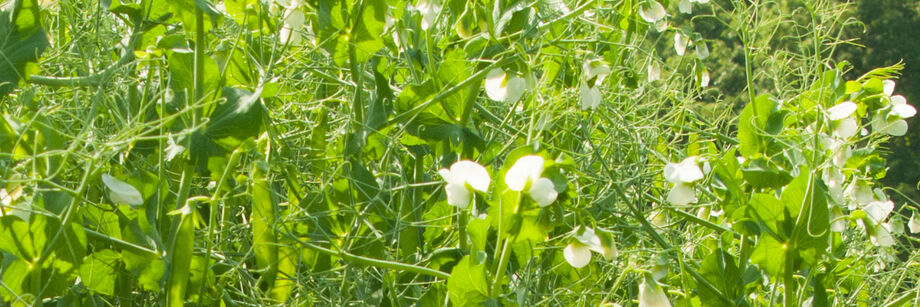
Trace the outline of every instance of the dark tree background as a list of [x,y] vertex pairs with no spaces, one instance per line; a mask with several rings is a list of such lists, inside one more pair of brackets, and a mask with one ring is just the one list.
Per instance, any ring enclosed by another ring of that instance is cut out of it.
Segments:
[[[904,64],[901,78],[897,82],[895,93],[907,98],[908,103],[920,108],[920,0],[860,0],[854,4],[853,15],[865,25],[864,31],[854,33],[859,39],[858,43],[866,47],[850,46],[843,47],[838,55],[838,60],[848,60],[854,67],[849,77],[855,77],[876,67],[888,66],[900,62]],[[904,137],[893,137],[888,144],[889,173],[883,181],[886,186],[894,187],[913,200],[920,200],[918,185],[920,181],[920,121],[916,116],[909,120],[910,130]],[[908,200],[901,198],[895,198],[899,204]]]

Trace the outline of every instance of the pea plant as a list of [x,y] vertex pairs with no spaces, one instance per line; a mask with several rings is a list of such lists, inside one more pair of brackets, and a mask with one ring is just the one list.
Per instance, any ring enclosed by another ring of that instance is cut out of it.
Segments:
[[192,0],[59,0],[7,0],[0,16],[0,301],[13,306],[190,305],[372,305],[831,306],[908,306],[920,303],[917,202],[900,200],[879,181],[886,176],[886,140],[906,135],[917,110],[894,88],[903,63],[859,73],[833,58],[837,45],[848,43],[850,5],[844,1],[638,0]]

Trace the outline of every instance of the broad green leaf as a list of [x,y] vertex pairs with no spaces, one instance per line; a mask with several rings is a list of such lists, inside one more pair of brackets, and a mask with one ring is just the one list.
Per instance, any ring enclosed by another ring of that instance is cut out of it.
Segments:
[[37,61],[49,43],[44,30],[41,25],[39,12],[40,8],[37,0],[15,0],[11,11],[7,10],[0,11],[0,96],[5,96],[18,86],[19,81],[27,77],[29,72],[26,68],[28,63],[33,63]]
[[765,141],[763,136],[766,132],[770,118],[776,112],[779,105],[777,101],[767,95],[762,95],[757,97],[754,101],[745,106],[738,120],[738,138],[740,142],[740,153],[745,157],[750,157],[764,150]]
[[254,93],[243,89],[224,87],[221,96],[227,100],[216,107],[205,130],[205,134],[212,140],[227,150],[235,149],[243,140],[259,137],[263,129],[263,122],[266,112],[260,98],[261,88]]
[[769,230],[771,234],[780,239],[785,238],[792,234],[787,234],[785,225],[786,221],[784,213],[786,209],[782,202],[772,195],[761,193],[757,193],[752,196],[748,207],[753,211],[756,216]]
[[744,290],[740,271],[735,264],[736,259],[722,249],[719,249],[714,251],[703,260],[699,272],[715,289],[699,285],[700,296],[704,306],[723,306],[726,302],[720,297],[723,297],[733,302],[739,299],[743,300]]
[[30,274],[30,270],[31,264],[25,260],[19,259],[12,259],[8,264],[4,263],[2,267],[2,272],[0,272],[0,282],[2,282],[2,286],[0,286],[0,298],[2,298],[4,302],[14,302],[22,298],[29,286],[28,284],[24,284],[27,280]]
[[384,31],[388,6],[385,0],[365,0],[363,10],[358,16],[357,22],[351,33],[349,43],[354,44],[356,63],[364,63],[373,56],[376,52],[384,47],[382,35]]
[[455,306],[467,306],[478,305],[484,302],[488,298],[489,286],[486,276],[486,266],[484,263],[474,264],[471,257],[469,255],[462,258],[459,262],[453,269],[447,283],[449,296],[451,303]]
[[779,188],[785,185],[791,181],[792,177],[787,171],[783,170],[771,161],[761,157],[750,161],[748,165],[742,169],[744,179],[755,188]]
[[17,216],[9,215],[0,217],[0,250],[7,252],[20,259],[31,261],[37,256],[34,246],[29,224],[21,219]]
[[782,278],[785,266],[785,263],[788,251],[785,243],[779,241],[771,236],[761,236],[750,258],[751,262],[756,264],[768,274],[772,279],[777,278]]
[[829,215],[827,203],[827,189],[820,180],[816,180],[807,169],[803,169],[801,174],[788,185],[783,191],[781,199],[793,217],[798,217],[792,240],[794,247],[803,261],[808,264],[815,265],[822,257],[828,245],[827,239],[829,234]]
[[115,287],[115,275],[120,265],[120,255],[116,252],[109,249],[105,249],[94,252],[85,259],[80,269],[80,277],[86,287],[95,292],[107,295],[113,295]]

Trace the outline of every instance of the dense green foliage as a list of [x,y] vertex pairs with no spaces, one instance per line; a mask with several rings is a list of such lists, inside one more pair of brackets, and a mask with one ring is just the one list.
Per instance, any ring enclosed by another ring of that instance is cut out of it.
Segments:
[[[916,111],[900,93],[913,83],[895,81],[912,70],[889,62],[855,61],[862,50],[849,47],[870,7],[840,1],[648,0],[571,1],[553,0],[406,1],[402,0],[163,0],[61,1],[13,0],[3,5],[0,23],[0,302],[13,305],[386,305],[829,306],[906,306],[920,302],[920,253],[916,249],[920,206],[881,183],[886,177],[910,183],[905,155],[887,144],[910,141]],[[889,43],[868,38],[869,51]],[[887,163],[891,153],[903,162]]]

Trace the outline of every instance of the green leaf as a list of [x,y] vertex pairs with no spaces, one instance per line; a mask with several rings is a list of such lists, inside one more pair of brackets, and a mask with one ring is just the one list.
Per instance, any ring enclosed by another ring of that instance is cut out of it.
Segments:
[[85,259],[83,264],[80,269],[80,277],[84,284],[91,290],[101,294],[110,295],[114,295],[115,281],[114,277],[119,264],[120,255],[115,251],[108,249],[104,249],[93,253]]
[[362,12],[358,16],[356,24],[351,33],[351,41],[354,45],[355,55],[357,63],[363,63],[372,57],[376,52],[384,47],[383,37],[384,28],[386,20],[386,14],[388,7],[387,3],[383,0],[367,0],[363,2],[365,5]]
[[486,276],[486,268],[484,263],[477,264],[473,264],[469,255],[461,259],[453,269],[448,280],[448,291],[450,300],[454,306],[467,306],[478,305],[488,299],[488,284]]
[[[758,153],[762,153],[764,149],[764,141],[762,136],[766,131],[772,115],[776,113],[779,105],[777,101],[767,95],[761,95],[756,98],[744,108],[739,118],[738,129],[738,138],[740,142],[740,153],[745,157],[750,157]],[[773,131],[768,131],[776,134],[775,127],[771,127]]]
[[773,278],[780,278],[783,276],[785,265],[785,260],[787,256],[787,245],[770,236],[761,236],[750,258],[751,262],[756,264],[770,276]]
[[828,245],[829,225],[829,215],[827,203],[827,189],[820,180],[816,180],[807,169],[803,169],[801,174],[784,189],[781,198],[786,207],[790,211],[790,215],[797,218],[797,222],[792,240],[793,246],[803,261],[808,264],[815,265],[822,257]]
[[36,254],[34,247],[30,230],[30,225],[17,216],[9,215],[0,217],[0,250],[7,252],[20,259],[31,261],[35,258]]
[[227,100],[216,107],[205,130],[206,135],[227,150],[235,149],[243,141],[250,138],[257,138],[263,130],[263,122],[266,112],[260,100],[261,88],[254,93],[244,89],[224,87],[221,96]]
[[5,96],[18,86],[19,81],[27,77],[28,73],[26,68],[28,63],[36,62],[45,49],[49,46],[49,42],[40,23],[40,8],[36,0],[16,0],[11,11],[0,11],[0,96]]
[[743,299],[743,285],[740,271],[735,264],[736,260],[729,254],[721,249],[717,249],[707,256],[701,265],[699,272],[715,289],[704,286],[699,286],[700,296],[704,306],[723,306],[726,299],[733,301],[737,299]]
[[755,188],[779,188],[784,186],[792,180],[792,176],[787,171],[783,170],[769,160],[763,157],[751,160],[747,167],[743,167],[742,171],[744,179]]
[[761,193],[753,195],[748,208],[750,208],[763,225],[767,227],[773,236],[780,239],[786,238],[789,234],[785,232],[786,227],[784,226],[786,222],[784,213],[785,207],[781,201],[772,195]]
[[7,264],[3,264],[0,277],[0,298],[2,298],[4,302],[13,302],[20,298],[25,294],[25,290],[28,285],[24,284],[29,276],[31,264],[24,260],[20,259],[14,259]]

